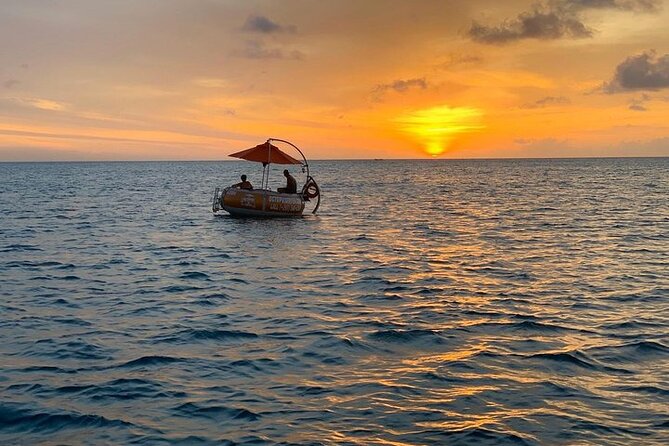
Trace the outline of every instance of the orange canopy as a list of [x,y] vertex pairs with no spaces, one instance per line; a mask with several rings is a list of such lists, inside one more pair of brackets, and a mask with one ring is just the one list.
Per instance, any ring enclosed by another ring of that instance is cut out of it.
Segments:
[[290,156],[282,151],[277,147],[268,142],[265,142],[249,149],[231,154],[228,156],[239,158],[250,161],[266,163],[285,164],[302,164],[302,162]]

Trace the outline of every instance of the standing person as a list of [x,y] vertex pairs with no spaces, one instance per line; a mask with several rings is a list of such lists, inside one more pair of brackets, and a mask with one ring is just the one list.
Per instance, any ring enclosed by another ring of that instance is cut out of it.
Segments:
[[241,175],[241,182],[233,185],[232,187],[234,187],[242,189],[252,190],[253,189],[252,184],[248,181],[247,180],[247,176],[245,175]]
[[278,188],[277,191],[281,193],[288,193],[293,194],[297,193],[297,183],[293,176],[291,175],[287,169],[286,168],[283,172],[283,173],[286,178],[287,183],[285,188]]

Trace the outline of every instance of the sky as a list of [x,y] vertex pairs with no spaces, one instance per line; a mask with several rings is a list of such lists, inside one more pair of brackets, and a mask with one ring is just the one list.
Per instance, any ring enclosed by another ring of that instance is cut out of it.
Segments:
[[669,156],[669,0],[461,0],[272,0],[2,0],[0,7],[0,161],[89,160],[219,160],[272,137],[290,140],[301,148],[309,159],[404,158],[461,158]]

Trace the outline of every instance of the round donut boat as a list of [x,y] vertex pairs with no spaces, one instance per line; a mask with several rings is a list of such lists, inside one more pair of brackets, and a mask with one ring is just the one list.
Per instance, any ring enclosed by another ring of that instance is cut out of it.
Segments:
[[[263,164],[263,173],[261,189],[243,189],[236,187],[215,188],[212,206],[213,213],[217,213],[222,210],[227,212],[233,216],[244,217],[297,217],[302,215],[307,203],[317,200],[312,211],[315,214],[320,204],[320,189],[316,182],[310,174],[308,163],[301,150],[288,141],[271,138],[264,143],[249,149],[231,154],[231,156]],[[268,188],[269,178],[269,167],[270,163],[281,164],[299,164],[306,175],[306,180],[301,190],[297,193],[285,193],[272,191]],[[298,160],[288,155],[272,144],[273,141],[283,142],[295,148],[302,155],[303,161]]]
[[220,193],[220,198],[221,208],[234,216],[267,217],[292,217],[302,215],[305,207],[305,200],[298,194],[290,194],[280,193],[268,190],[247,190],[231,187],[223,189]]

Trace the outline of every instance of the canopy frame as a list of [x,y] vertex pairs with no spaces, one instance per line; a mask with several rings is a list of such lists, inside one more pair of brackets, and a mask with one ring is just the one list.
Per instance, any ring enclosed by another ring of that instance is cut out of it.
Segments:
[[[243,159],[247,159],[244,155],[253,150],[266,145],[267,151],[267,161],[262,161],[262,159],[248,159],[249,161],[262,162],[263,169],[261,183],[261,189],[269,189],[269,183],[270,167],[272,163],[272,150],[273,148],[283,156],[288,158],[289,162],[285,162],[275,161],[275,163],[284,164],[300,164],[302,167],[302,172],[307,174],[307,179],[310,178],[308,162],[303,152],[294,144],[286,140],[275,138],[269,138],[266,142],[255,147],[241,152],[237,152],[230,155]],[[291,146],[302,156],[302,162],[298,159],[294,158],[280,150],[280,149],[272,144],[273,141],[280,142]]]

